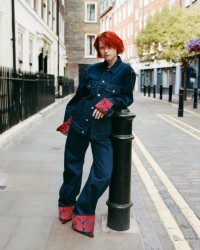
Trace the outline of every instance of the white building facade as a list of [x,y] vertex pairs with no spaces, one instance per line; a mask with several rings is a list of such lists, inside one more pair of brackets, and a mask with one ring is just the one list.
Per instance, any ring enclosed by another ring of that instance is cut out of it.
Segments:
[[0,0],[0,66],[11,68],[16,68],[16,70],[26,71],[36,73],[34,72],[53,74],[55,78],[59,75],[63,76],[65,72],[66,58],[66,52],[64,42],[64,0]]

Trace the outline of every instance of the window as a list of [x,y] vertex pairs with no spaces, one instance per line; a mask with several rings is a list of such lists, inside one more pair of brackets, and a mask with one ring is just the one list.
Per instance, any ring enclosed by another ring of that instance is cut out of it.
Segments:
[[88,22],[97,22],[97,8],[96,3],[86,3],[85,8],[85,21]]
[[18,59],[21,64],[23,61],[23,35],[20,31],[18,34]]
[[109,20],[107,16],[105,22],[106,27],[105,25],[107,31],[108,29],[109,31]]
[[128,45],[128,46],[127,50],[128,48],[127,53],[127,57],[128,59],[132,58],[133,54],[133,44]]
[[149,4],[149,0],[144,0],[144,7],[148,5]]
[[105,20],[103,19],[100,26],[101,28],[101,32],[105,31]]
[[124,41],[126,38],[126,27],[123,27],[123,37],[122,37]]
[[175,0],[170,0],[169,3],[169,8],[172,9],[175,7]]
[[29,42],[29,64],[32,65],[33,59],[33,41],[30,37]]
[[163,69],[162,70],[162,81],[163,87],[169,87],[170,84],[171,86],[172,82],[172,68],[165,68]]
[[136,9],[135,12],[135,20],[139,20],[139,9]]
[[151,69],[147,69],[149,70],[145,70],[144,72],[143,85],[148,86],[153,86],[153,70]]
[[131,37],[133,34],[133,22],[131,22],[128,27],[128,37]]
[[39,13],[39,7],[38,0],[34,0],[34,10],[35,10],[38,15]]
[[117,17],[117,12],[115,12],[114,15],[114,24],[117,25],[118,21],[117,19],[118,15]]
[[151,16],[154,16],[156,12],[156,10],[154,10],[151,12]]
[[143,21],[142,16],[139,20],[139,29],[140,31],[143,27]]
[[47,23],[50,27],[51,19],[51,2],[52,1],[48,0],[47,4],[48,2],[48,6],[46,7],[48,7],[47,16]]
[[126,20],[126,9],[124,5],[123,10],[123,20]]
[[148,15],[145,15],[144,18],[144,25],[145,27],[147,22],[148,16]]
[[52,1],[52,29],[55,33],[56,31],[56,18],[55,20],[56,14],[56,6],[55,1]]
[[85,37],[85,57],[90,58],[95,58],[96,56],[96,54],[95,49],[93,45],[95,40],[95,35],[91,34],[87,34]]
[[121,7],[118,11],[118,21],[119,23],[123,20],[122,19]]
[[190,0],[185,0],[185,7],[189,7],[190,3]]

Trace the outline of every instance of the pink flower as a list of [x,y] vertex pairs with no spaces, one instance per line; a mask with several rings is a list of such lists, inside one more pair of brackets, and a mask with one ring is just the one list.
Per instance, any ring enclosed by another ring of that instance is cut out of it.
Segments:
[[200,38],[194,38],[196,39],[192,39],[188,42],[187,46],[187,50],[188,48],[189,52],[200,52]]

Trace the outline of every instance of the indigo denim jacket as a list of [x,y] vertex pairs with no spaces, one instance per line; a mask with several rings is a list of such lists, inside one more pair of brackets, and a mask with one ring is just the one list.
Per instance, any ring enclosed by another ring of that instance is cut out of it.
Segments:
[[[111,117],[113,113],[120,110],[125,109],[132,104],[133,100],[133,92],[135,81],[136,76],[134,71],[131,66],[123,62],[119,56],[118,56],[117,60],[112,67],[108,68],[108,65],[106,61],[90,65],[86,70],[84,75],[77,89],[75,96],[71,99],[67,105],[64,118],[64,121],[67,121],[72,116],[71,127],[77,132],[84,135],[89,134],[92,139],[102,139],[111,135]],[[113,104],[104,117],[99,119],[95,119],[92,115],[96,104],[100,102],[103,98],[107,99]]]

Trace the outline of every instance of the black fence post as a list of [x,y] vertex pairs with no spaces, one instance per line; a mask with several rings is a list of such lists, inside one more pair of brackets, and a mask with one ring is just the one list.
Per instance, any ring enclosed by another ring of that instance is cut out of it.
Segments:
[[154,85],[153,88],[153,97],[156,98],[156,85]]
[[172,85],[173,84],[169,85],[169,97],[168,101],[171,102],[172,102]]
[[162,83],[160,86],[160,100],[162,100],[163,88]]
[[196,109],[197,107],[197,96],[198,92],[197,94],[197,88],[194,88],[194,95],[193,108]]
[[109,190],[109,197],[107,203],[108,207],[108,211],[107,226],[111,229],[118,231],[124,231],[130,229],[130,209],[133,203],[130,201],[131,179],[131,166],[132,144],[132,139],[134,138],[132,134],[132,120],[136,116],[128,111],[130,110],[122,110],[122,111],[113,116],[112,122],[113,126],[112,133],[113,155],[113,169],[110,187]]
[[184,106],[183,95],[183,89],[181,89],[183,88],[179,89],[179,100],[178,113],[178,117],[183,117]]
[[74,93],[74,80],[73,79],[69,79],[68,81],[69,87],[69,94]]

